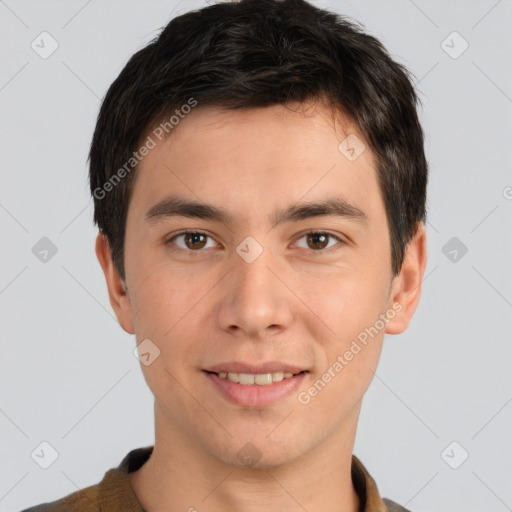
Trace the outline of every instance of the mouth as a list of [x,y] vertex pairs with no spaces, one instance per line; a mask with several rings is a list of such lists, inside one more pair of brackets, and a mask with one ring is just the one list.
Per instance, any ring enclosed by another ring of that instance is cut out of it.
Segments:
[[216,372],[204,370],[207,373],[216,375],[219,379],[226,379],[231,382],[243,385],[253,385],[264,386],[279,382],[287,379],[291,379],[296,376],[302,374],[307,373],[307,369],[299,372],[292,372],[278,371],[265,373],[251,374],[253,373],[230,372],[224,371]]
[[264,408],[278,403],[286,398],[291,399],[298,391],[309,371],[305,370],[293,372],[276,371],[256,374],[220,371],[203,370],[203,374],[212,385],[212,389],[224,399],[233,404],[247,408]]

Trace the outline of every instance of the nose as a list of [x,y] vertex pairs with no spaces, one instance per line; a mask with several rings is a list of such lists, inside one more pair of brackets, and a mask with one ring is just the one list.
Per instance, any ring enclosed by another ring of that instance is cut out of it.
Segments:
[[234,268],[226,275],[225,292],[222,297],[218,312],[218,321],[221,328],[231,334],[245,338],[261,338],[286,329],[291,325],[297,300],[286,284],[286,271],[276,263],[276,259],[268,251],[264,251],[256,260],[249,263],[237,254],[233,255]]

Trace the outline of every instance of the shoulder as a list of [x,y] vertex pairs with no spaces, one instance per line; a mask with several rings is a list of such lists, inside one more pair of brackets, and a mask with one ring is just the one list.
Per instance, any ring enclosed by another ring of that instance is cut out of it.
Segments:
[[387,512],[412,512],[395,502],[387,498],[383,498],[383,500],[387,508]]
[[149,459],[153,449],[152,445],[131,450],[123,459],[119,465],[106,471],[102,480],[98,483],[72,493],[55,501],[44,503],[23,510],[20,512],[99,512],[103,511],[144,512],[130,485],[127,474],[138,469]]
[[25,509],[22,512],[100,512],[99,495],[99,484],[97,484],[72,493],[55,501],[44,503]]

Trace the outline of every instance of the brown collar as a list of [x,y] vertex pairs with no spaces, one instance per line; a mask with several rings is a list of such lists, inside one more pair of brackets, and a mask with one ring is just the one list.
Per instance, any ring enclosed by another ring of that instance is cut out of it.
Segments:
[[[145,512],[134,493],[127,478],[127,474],[140,468],[149,458],[153,450],[153,446],[147,446],[132,450],[126,455],[118,467],[107,471],[99,486],[98,500],[100,505],[100,509],[111,512]],[[381,499],[376,483],[359,459],[352,454],[352,481],[361,503],[360,512],[408,512],[406,509],[388,499]]]

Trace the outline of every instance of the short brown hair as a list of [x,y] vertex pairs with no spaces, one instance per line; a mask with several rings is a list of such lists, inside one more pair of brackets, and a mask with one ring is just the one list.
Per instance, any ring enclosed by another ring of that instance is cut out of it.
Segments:
[[[426,220],[426,192],[428,167],[424,152],[424,137],[415,107],[419,101],[407,69],[393,60],[378,39],[365,33],[359,25],[343,16],[316,7],[304,0],[243,0],[236,2],[214,4],[173,18],[155,39],[133,55],[109,89],[102,103],[93,137],[89,155],[90,189],[94,199],[94,221],[108,239],[116,268],[125,281],[124,242],[128,206],[138,167],[133,156],[150,127],[167,118],[193,98],[200,105],[216,105],[227,109],[252,108],[327,98],[333,108],[343,110],[357,125],[376,158],[379,184],[384,200],[390,232],[392,269],[394,275],[399,273],[407,244],[417,231],[418,222]],[[122,179],[116,173],[124,168]]]

